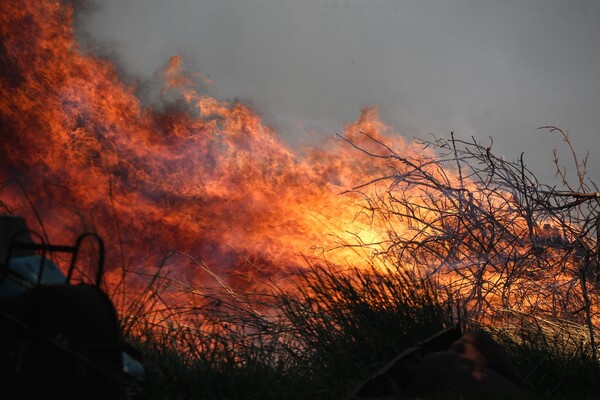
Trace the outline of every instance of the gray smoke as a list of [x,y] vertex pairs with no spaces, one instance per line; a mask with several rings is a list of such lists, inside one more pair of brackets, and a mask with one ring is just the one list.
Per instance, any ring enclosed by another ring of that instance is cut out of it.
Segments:
[[567,163],[569,155],[559,136],[537,130],[541,125],[556,125],[569,131],[574,145],[581,156],[590,150],[590,178],[600,182],[600,3],[596,0],[503,0],[169,0],[97,0],[97,9],[81,18],[87,34],[117,55],[127,73],[149,79],[174,54],[184,54],[190,67],[207,75],[215,82],[210,94],[222,99],[240,98],[249,100],[261,113],[293,145],[315,138],[306,131],[327,135],[340,131],[342,123],[355,119],[363,105],[378,105],[384,120],[407,137],[425,137],[430,132],[440,135],[455,131],[459,137],[467,139],[472,136],[487,143],[489,136],[494,138],[496,153],[515,160],[524,152],[527,165],[541,178],[550,183],[553,179],[552,149],[558,147],[561,158]]

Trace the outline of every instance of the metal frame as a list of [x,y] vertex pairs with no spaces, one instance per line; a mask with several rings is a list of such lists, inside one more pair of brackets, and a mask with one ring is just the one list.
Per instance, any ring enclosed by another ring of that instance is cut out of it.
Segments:
[[[100,287],[103,277],[105,253],[103,239],[95,233],[89,232],[84,233],[78,236],[74,246],[64,245],[54,245],[45,243],[40,235],[35,232],[27,230],[28,231],[19,231],[12,235],[8,249],[5,264],[7,269],[14,250],[21,249],[26,250],[41,251],[40,269],[38,275],[37,284],[40,284],[43,272],[44,264],[44,259],[47,253],[59,252],[60,253],[70,253],[72,254],[69,268],[66,275],[66,284],[70,283],[82,242],[87,238],[94,238],[98,246],[98,262],[94,286]],[[41,243],[29,242],[21,242],[17,241],[18,236],[24,233],[33,234],[41,239]]]

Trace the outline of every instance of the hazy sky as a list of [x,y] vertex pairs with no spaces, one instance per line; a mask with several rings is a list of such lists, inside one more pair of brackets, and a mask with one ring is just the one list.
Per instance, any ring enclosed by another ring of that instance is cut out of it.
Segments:
[[494,137],[496,153],[514,160],[524,151],[527,164],[541,178],[549,180],[553,178],[552,149],[557,147],[566,162],[568,154],[559,137],[537,130],[541,125],[555,125],[569,131],[574,144],[582,156],[590,150],[590,177],[600,184],[600,0],[192,0],[94,0],[98,7],[81,20],[91,37],[115,54],[128,74],[149,78],[174,54],[181,54],[187,59],[189,67],[208,75],[214,84],[209,93],[221,99],[241,98],[250,102],[291,144],[306,141],[305,130],[316,130],[324,135],[339,132],[342,123],[354,120],[363,105],[378,105],[384,120],[408,138],[426,137],[429,132],[446,135],[453,130],[461,138],[475,137],[487,142],[489,136]]

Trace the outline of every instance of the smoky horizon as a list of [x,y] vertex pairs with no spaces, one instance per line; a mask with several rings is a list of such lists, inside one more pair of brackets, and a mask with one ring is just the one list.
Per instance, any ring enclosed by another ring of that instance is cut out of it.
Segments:
[[227,1],[203,1],[177,0],[172,2],[124,0],[90,1],[78,18],[78,40],[96,52],[112,57],[125,77],[138,81],[141,98],[152,103],[161,89],[159,72],[173,55],[181,55],[187,71],[196,71],[213,83],[201,88],[206,94],[224,100],[238,100],[256,109],[267,124],[274,127],[284,139],[293,146],[316,143],[320,138],[340,132],[343,124],[355,120],[363,106],[377,106],[383,120],[407,138],[448,135],[452,131],[465,140],[472,137],[487,144],[492,137],[496,152],[513,161],[523,154],[527,165],[542,181],[555,182],[552,150],[558,149],[559,160],[569,169],[575,168],[561,137],[537,130],[540,126],[554,125],[568,132],[581,161],[589,150],[588,169],[591,179],[600,174],[600,165],[594,150],[599,147],[600,103],[600,4],[591,0],[567,4],[559,1],[501,2],[463,0],[443,1],[390,1],[338,0],[297,2],[273,0]]

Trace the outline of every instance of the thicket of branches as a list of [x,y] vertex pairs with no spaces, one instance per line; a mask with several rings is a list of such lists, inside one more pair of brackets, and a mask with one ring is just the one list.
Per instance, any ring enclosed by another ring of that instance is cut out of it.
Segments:
[[546,328],[571,324],[574,329],[583,327],[582,338],[586,339],[595,353],[595,326],[598,322],[598,303],[600,299],[598,265],[600,240],[599,189],[587,176],[587,158],[579,160],[564,130],[550,126],[541,128],[561,135],[572,154],[575,174],[565,168],[554,151],[554,161],[559,181],[556,186],[543,185],[526,166],[522,155],[518,161],[508,161],[495,155],[491,144],[486,146],[473,139],[469,141],[459,140],[452,134],[450,138],[435,137],[419,142],[424,147],[433,148],[436,156],[429,158],[404,156],[377,139],[370,137],[381,149],[375,153],[348,142],[369,156],[388,161],[390,174],[357,187],[355,191],[363,196],[366,203],[364,210],[373,219],[387,221],[391,228],[388,241],[378,244],[381,249],[377,255],[392,264],[402,267],[411,266],[416,274],[436,281],[448,294],[466,307],[471,317],[486,324],[516,329],[523,323],[540,325],[543,320]]

